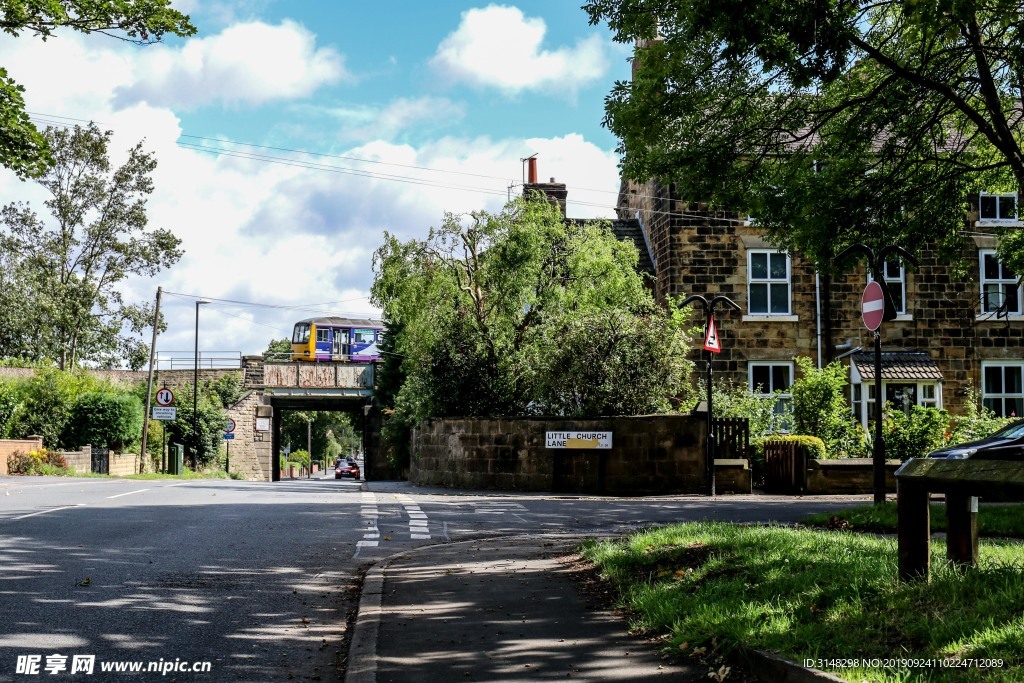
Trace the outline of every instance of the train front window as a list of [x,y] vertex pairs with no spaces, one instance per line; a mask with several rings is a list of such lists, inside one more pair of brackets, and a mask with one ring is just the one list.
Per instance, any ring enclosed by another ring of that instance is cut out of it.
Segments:
[[310,334],[310,325],[305,323],[299,323],[295,325],[293,333],[292,343],[299,344],[304,344],[309,342]]

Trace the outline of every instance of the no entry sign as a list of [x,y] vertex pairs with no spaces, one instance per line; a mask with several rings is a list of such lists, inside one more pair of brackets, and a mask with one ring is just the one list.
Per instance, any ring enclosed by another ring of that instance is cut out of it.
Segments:
[[862,317],[865,325],[868,329],[873,331],[878,329],[884,317],[885,309],[885,299],[884,292],[880,284],[876,280],[868,283],[862,296]]

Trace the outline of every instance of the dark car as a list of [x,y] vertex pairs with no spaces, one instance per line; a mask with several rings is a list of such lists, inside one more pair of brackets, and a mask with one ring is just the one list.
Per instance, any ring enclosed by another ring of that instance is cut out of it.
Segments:
[[1017,460],[1024,461],[1024,420],[1019,420],[1008,425],[990,436],[980,440],[959,444],[934,451],[928,454],[929,458],[989,460]]
[[335,471],[335,479],[346,478],[352,478],[358,480],[360,477],[360,470],[358,466],[354,461],[349,460],[347,461],[340,461],[336,464]]

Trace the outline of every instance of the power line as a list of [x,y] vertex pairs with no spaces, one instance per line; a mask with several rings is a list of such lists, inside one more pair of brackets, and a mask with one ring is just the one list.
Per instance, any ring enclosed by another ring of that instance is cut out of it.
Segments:
[[233,300],[190,294],[172,292],[164,290],[164,294],[191,300],[205,300],[213,302],[233,304],[235,305],[288,310],[304,311],[346,303],[357,301],[367,301],[369,297],[361,297],[349,299],[318,303],[305,304],[298,306],[252,302]]

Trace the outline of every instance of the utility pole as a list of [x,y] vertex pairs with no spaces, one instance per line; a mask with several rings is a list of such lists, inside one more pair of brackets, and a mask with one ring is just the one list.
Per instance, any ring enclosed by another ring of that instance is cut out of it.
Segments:
[[154,378],[154,361],[160,315],[160,307],[162,292],[162,287],[158,287],[156,294],[156,298],[152,337],[149,362],[149,367],[147,389],[141,444],[140,463],[140,474],[144,471],[148,436],[148,428],[150,417],[152,394],[152,390]]

